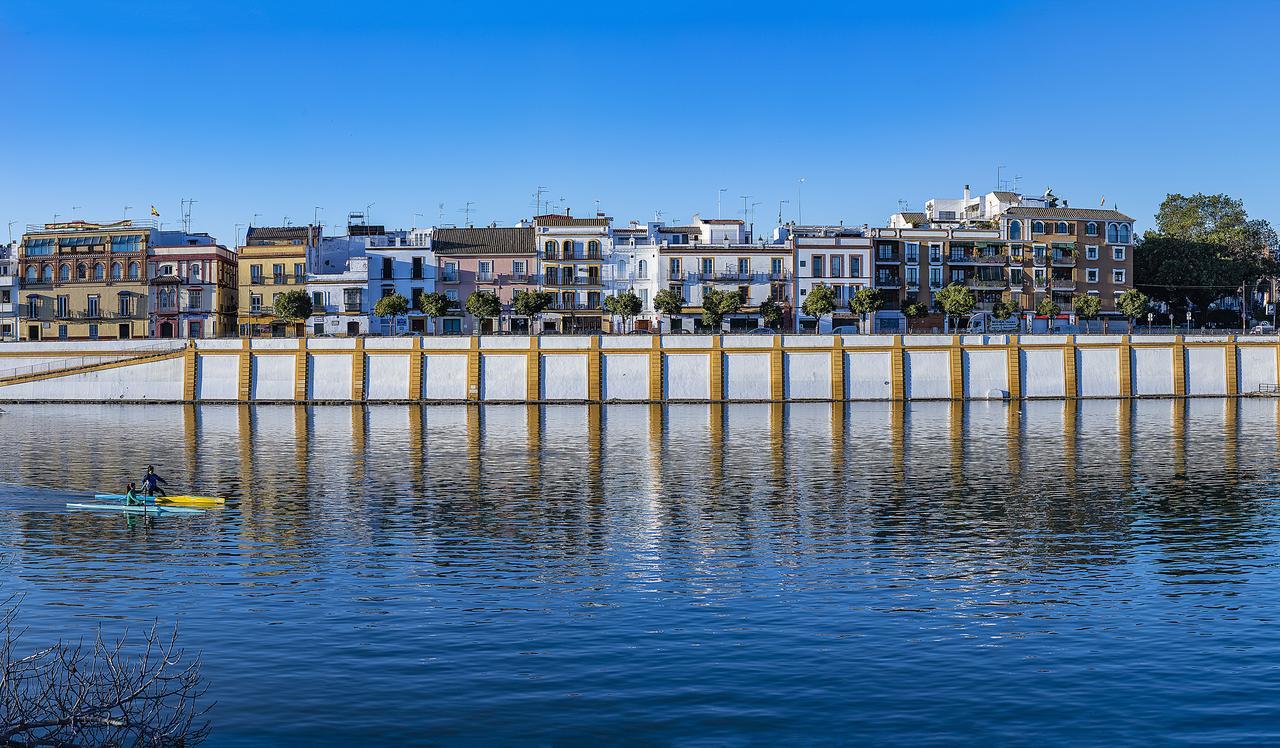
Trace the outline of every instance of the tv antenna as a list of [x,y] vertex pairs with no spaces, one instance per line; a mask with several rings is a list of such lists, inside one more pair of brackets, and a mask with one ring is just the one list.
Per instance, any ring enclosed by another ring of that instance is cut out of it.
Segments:
[[548,188],[544,186],[538,186],[535,193],[535,215],[542,215],[542,197]]
[[783,225],[783,205],[791,203],[789,200],[779,200],[778,215],[777,219],[778,225]]
[[194,203],[198,201],[194,199],[186,199],[181,201],[182,225],[185,232],[190,233],[191,229],[190,224],[191,208]]
[[464,226],[471,227],[471,216],[473,201],[467,201],[464,208],[459,211],[464,213]]
[[445,203],[441,201],[438,205],[438,225],[444,226],[445,218]]
[[905,199],[900,199],[896,202],[898,202],[899,212],[906,212],[909,207],[909,202]]

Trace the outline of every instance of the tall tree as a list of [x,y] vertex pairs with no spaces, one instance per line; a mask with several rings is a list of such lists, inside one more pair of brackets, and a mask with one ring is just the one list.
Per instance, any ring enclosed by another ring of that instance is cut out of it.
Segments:
[[680,293],[668,288],[659,290],[654,296],[653,302],[655,310],[669,318],[682,312],[684,307],[684,300]]
[[1129,321],[1130,333],[1135,329],[1136,321],[1148,313],[1150,299],[1143,293],[1135,289],[1130,289],[1121,294],[1116,301],[1116,307]]
[[643,302],[632,290],[628,289],[624,292],[606,297],[604,301],[604,307],[610,314],[623,318],[623,332],[627,329],[628,321],[643,312]]
[[276,297],[273,306],[276,316],[291,322],[302,322],[312,315],[313,309],[311,297],[302,289],[294,289],[283,293]]
[[1053,300],[1051,296],[1046,296],[1037,305],[1036,309],[1037,313],[1046,317],[1047,327],[1048,334],[1053,334],[1054,321],[1061,311],[1060,306]]
[[429,319],[435,320],[448,315],[455,304],[443,292],[421,293],[418,299],[418,306]]
[[970,314],[976,303],[976,299],[972,291],[963,285],[953,282],[938,291],[935,295],[936,302],[942,309],[948,320],[952,320],[951,329],[958,327],[960,317]]
[[851,313],[858,314],[862,320],[864,333],[870,331],[870,316],[882,307],[884,303],[879,291],[875,288],[865,287],[857,290],[850,296],[848,304]]
[[376,303],[373,310],[375,316],[389,318],[390,334],[395,334],[395,318],[407,314],[409,307],[409,301],[402,295],[395,292],[379,299]]
[[781,325],[783,320],[784,312],[782,305],[772,298],[767,298],[759,305],[759,313],[765,326],[777,330]]
[[1101,300],[1098,295],[1088,294],[1076,294],[1073,298],[1073,307],[1076,314],[1079,318],[1086,321],[1086,331],[1088,321],[1097,318],[1101,310]]
[[801,307],[804,313],[815,318],[815,324],[814,333],[818,331],[822,317],[831,314],[836,308],[836,300],[835,293],[832,287],[819,284],[809,290]]
[[481,320],[496,319],[500,317],[502,310],[501,301],[496,294],[486,291],[475,291],[468,296],[466,303],[466,310],[475,317]]
[[709,289],[703,292],[702,309],[702,323],[707,326],[719,332],[724,316],[736,313],[742,305],[742,294],[737,291],[722,291],[714,289]]
[[512,303],[514,311],[519,315],[526,316],[530,319],[530,327],[536,330],[536,322],[545,309],[549,307],[554,300],[554,296],[549,292],[538,290],[530,290],[528,291],[518,291],[514,294]]

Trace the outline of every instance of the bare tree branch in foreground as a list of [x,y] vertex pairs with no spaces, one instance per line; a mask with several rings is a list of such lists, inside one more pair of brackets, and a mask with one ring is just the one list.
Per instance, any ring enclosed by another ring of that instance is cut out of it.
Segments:
[[192,746],[204,740],[210,727],[204,718],[210,707],[197,705],[207,689],[200,680],[200,657],[187,658],[177,644],[177,629],[164,636],[154,623],[139,646],[126,645],[127,632],[114,642],[104,641],[100,628],[92,642],[60,643],[25,654],[18,650],[23,631],[15,629],[16,606],[12,598],[0,605],[0,744],[5,748],[44,746]]

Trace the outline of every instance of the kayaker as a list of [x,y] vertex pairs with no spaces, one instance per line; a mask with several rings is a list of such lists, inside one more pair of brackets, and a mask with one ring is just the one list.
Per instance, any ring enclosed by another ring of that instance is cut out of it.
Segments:
[[134,483],[130,482],[127,487],[124,497],[124,501],[125,505],[141,505],[145,504],[145,500],[137,495],[136,486]]
[[145,496],[163,496],[167,495],[163,489],[159,488],[159,484],[168,484],[165,480],[156,474],[153,466],[148,466],[143,479],[143,491]]

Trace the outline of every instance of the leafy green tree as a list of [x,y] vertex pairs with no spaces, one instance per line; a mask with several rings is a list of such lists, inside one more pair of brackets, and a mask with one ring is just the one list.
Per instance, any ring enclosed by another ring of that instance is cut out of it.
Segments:
[[[927,304],[917,302],[913,302],[906,305],[903,310],[903,314],[909,321],[922,319],[928,315],[930,311]],[[908,329],[910,329],[910,323],[908,323]]]
[[554,295],[549,292],[539,290],[515,291],[512,305],[516,314],[529,317],[532,328],[536,329],[535,323],[541,315],[554,301]]
[[655,310],[659,313],[669,318],[682,312],[684,307],[684,300],[680,293],[668,288],[659,290],[654,296],[653,302]]
[[784,315],[784,310],[782,305],[770,297],[761,302],[759,309],[759,313],[765,326],[776,330],[780,328]]
[[722,324],[723,318],[727,315],[735,313],[740,309],[743,301],[742,294],[737,291],[722,291],[715,289],[705,289],[703,294],[702,306],[703,310],[701,318],[704,325],[718,331]]
[[1130,289],[1121,294],[1116,301],[1116,307],[1123,315],[1129,319],[1129,327],[1131,332],[1135,329],[1136,321],[1147,314],[1150,303],[1149,297],[1135,289]]
[[992,314],[995,319],[1002,320],[1007,320],[1014,316],[1018,311],[1018,307],[1014,302],[1002,299],[994,304]]
[[882,307],[884,302],[878,290],[870,287],[864,287],[857,290],[850,296],[848,304],[851,313],[859,315],[863,322],[863,332],[869,332],[871,327],[870,322],[871,316]]
[[374,306],[374,316],[389,318],[391,331],[394,335],[395,330],[394,319],[398,317],[407,314],[409,310],[409,302],[404,296],[397,293],[393,293],[379,299]]
[[418,299],[418,307],[428,318],[434,320],[449,315],[455,304],[443,292],[421,293]]
[[1099,296],[1088,294],[1076,294],[1073,298],[1073,307],[1077,316],[1082,319],[1088,321],[1097,318],[1101,310],[1101,301]]
[[837,308],[835,293],[832,287],[824,285],[817,285],[809,290],[801,307],[802,311],[807,315],[815,318],[815,334],[820,326],[821,318],[832,313]]
[[291,322],[299,322],[304,321],[311,316],[313,309],[311,297],[304,290],[294,289],[283,293],[276,297],[273,305],[275,315],[280,318]]
[[628,289],[624,292],[606,297],[604,301],[604,308],[611,314],[623,318],[623,331],[626,332],[628,321],[643,312],[643,302],[632,290]]
[[938,291],[935,295],[936,302],[949,320],[953,320],[951,326],[953,330],[959,326],[959,318],[971,313],[976,303],[976,299],[972,291],[963,285],[953,282]]
[[1060,307],[1051,297],[1047,296],[1037,304],[1036,310],[1038,314],[1043,315],[1047,318],[1048,333],[1052,334],[1053,330],[1054,320],[1061,311]]
[[502,307],[500,299],[496,294],[486,291],[475,291],[468,296],[465,307],[468,313],[481,320],[495,319],[499,318],[502,312]]

